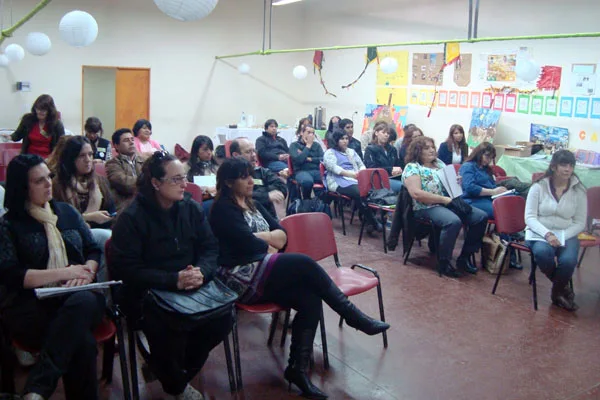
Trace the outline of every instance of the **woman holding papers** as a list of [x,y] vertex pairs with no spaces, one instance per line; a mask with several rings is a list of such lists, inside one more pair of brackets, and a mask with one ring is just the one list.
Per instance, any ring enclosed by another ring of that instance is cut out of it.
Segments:
[[568,284],[576,267],[579,248],[579,242],[577,235],[585,229],[587,210],[587,200],[585,187],[573,173],[576,161],[573,153],[567,150],[561,150],[554,153],[550,165],[543,178],[533,185],[530,190],[526,201],[525,220],[527,225],[526,236],[527,243],[533,252],[535,261],[540,269],[553,283],[551,297],[553,304],[569,311],[575,311],[578,307],[574,301],[574,294]]
[[[457,266],[465,271],[473,274],[477,272],[477,267],[470,262],[471,255],[479,250],[486,227],[487,217],[486,213],[474,207],[468,210],[469,206],[465,204],[460,197],[453,199],[449,196],[440,179],[439,171],[445,167],[444,163],[438,159],[433,139],[426,137],[417,137],[412,142],[407,151],[406,158],[407,163],[402,175],[403,182],[413,200],[413,210],[416,218],[429,221],[440,231],[438,252],[439,269],[443,274],[453,277],[458,277],[462,275],[451,263],[453,249],[460,231],[464,223],[467,233],[462,250],[457,260]],[[464,213],[465,208],[470,212]],[[464,215],[459,216],[457,212]]]
[[0,226],[0,284],[8,289],[7,296],[2,302],[2,319],[7,326],[11,337],[28,347],[41,349],[39,360],[29,372],[24,390],[25,399],[49,399],[55,390],[58,382],[62,376],[67,399],[98,399],[98,382],[96,370],[97,345],[92,331],[101,321],[105,306],[104,295],[90,291],[82,291],[39,301],[34,294],[34,288],[62,286],[80,286],[94,281],[101,252],[83,218],[71,205],[52,200],[52,185],[51,172],[39,155],[23,154],[13,159],[8,166],[6,186],[6,205],[8,211]]
[[[402,172],[397,152],[393,146],[389,142],[389,135],[390,131],[389,126],[386,122],[382,121],[376,123],[373,129],[373,136],[371,144],[367,146],[364,157],[364,162],[367,168],[381,168],[385,169],[390,177],[399,177]],[[399,193],[402,187],[402,180],[390,179],[390,187],[395,193]]]
[[[203,209],[207,215],[210,210],[216,191],[216,174],[219,166],[213,157],[214,146],[212,141],[208,136],[200,135],[194,139],[189,160],[187,166],[189,169],[187,173],[187,181],[194,183],[194,177],[198,176],[207,177],[214,177],[197,180],[204,191]],[[214,179],[214,183],[209,186],[204,186],[203,180],[207,181]]]

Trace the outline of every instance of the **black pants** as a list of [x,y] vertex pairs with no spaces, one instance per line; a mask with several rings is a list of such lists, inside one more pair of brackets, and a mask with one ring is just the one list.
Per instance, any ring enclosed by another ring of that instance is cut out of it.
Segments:
[[98,399],[98,383],[96,363],[97,345],[93,335],[93,329],[101,322],[105,308],[105,297],[101,294],[89,291],[82,291],[66,296],[42,300],[31,298],[5,311],[3,315],[11,336],[27,347],[37,348],[41,349],[39,362],[33,367],[28,376],[24,393],[36,393],[48,400],[56,388],[59,378],[63,378],[66,398],[75,400],[82,399]]
[[231,330],[233,321],[231,314],[212,319],[190,331],[175,330],[168,326],[161,317],[161,311],[148,303],[144,303],[142,328],[150,347],[150,367],[161,383],[165,392],[171,395],[177,395],[183,392],[186,386],[202,368],[206,361],[211,350],[224,340]]
[[339,193],[345,195],[349,197],[354,201],[364,218],[366,218],[366,223],[369,225],[375,225],[376,223],[372,210],[362,201],[358,187],[358,185],[350,185],[352,186],[345,187],[337,186],[339,187],[335,190]]

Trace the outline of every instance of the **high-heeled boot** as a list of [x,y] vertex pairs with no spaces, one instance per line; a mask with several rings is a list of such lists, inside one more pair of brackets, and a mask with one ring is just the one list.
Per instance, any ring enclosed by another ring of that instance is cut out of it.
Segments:
[[320,400],[328,399],[328,395],[323,392],[311,382],[307,374],[309,368],[311,352],[312,354],[315,330],[305,329],[297,333],[293,331],[292,338],[292,342],[290,350],[289,364],[284,373],[285,378],[289,384],[288,390],[291,390],[292,383],[298,387],[302,391],[301,396],[311,399]]
[[383,321],[376,320],[366,315],[352,303],[344,293],[340,291],[338,287],[332,284],[328,289],[323,299],[328,305],[344,319],[349,326],[369,335],[375,335],[383,332],[389,329],[390,325]]

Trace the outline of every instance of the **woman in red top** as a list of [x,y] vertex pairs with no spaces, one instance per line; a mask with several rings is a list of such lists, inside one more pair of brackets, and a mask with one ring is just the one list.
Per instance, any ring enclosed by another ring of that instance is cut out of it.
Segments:
[[58,114],[53,99],[50,95],[44,94],[37,98],[32,107],[31,112],[24,115],[16,131],[10,136],[13,141],[23,140],[21,153],[25,154],[36,154],[45,159],[49,156],[58,141],[59,138],[65,134],[62,122],[58,118]]

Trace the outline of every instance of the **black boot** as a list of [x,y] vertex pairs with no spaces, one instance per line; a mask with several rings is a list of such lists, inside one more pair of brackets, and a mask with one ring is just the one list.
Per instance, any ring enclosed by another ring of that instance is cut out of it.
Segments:
[[397,205],[396,210],[393,214],[392,220],[391,227],[386,245],[389,251],[394,251],[397,246],[399,241],[399,237],[402,226],[402,214]]
[[574,301],[574,294],[571,294],[570,288],[567,290],[568,285],[561,281],[553,282],[551,297],[552,303],[556,306],[572,312],[577,310],[579,307]]
[[308,329],[304,329],[297,333],[293,331],[292,338],[292,342],[290,350],[289,364],[284,373],[285,378],[289,384],[288,390],[291,390],[292,383],[298,387],[302,391],[301,396],[306,398],[320,400],[328,398],[328,395],[323,392],[311,382],[307,374],[308,369],[313,348],[313,344],[315,331]]

